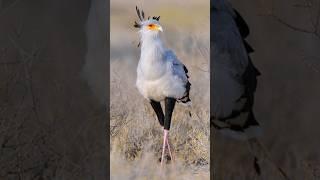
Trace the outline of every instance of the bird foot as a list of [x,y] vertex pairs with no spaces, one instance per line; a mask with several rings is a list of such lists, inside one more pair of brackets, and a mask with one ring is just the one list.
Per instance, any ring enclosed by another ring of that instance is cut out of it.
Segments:
[[[169,155],[165,155],[164,158],[164,162],[165,160],[166,164],[170,164],[172,159],[171,158]],[[158,161],[161,162],[161,157],[159,157]]]

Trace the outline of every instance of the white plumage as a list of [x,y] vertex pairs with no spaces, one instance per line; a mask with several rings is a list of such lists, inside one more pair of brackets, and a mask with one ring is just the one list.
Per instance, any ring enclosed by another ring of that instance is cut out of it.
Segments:
[[186,85],[188,82],[188,78],[184,69],[184,65],[179,61],[173,51],[166,49],[161,39],[159,32],[147,29],[147,24],[157,24],[160,28],[158,21],[154,20],[148,20],[144,22],[145,26],[139,31],[141,40],[141,54],[139,62],[137,69],[137,78],[136,85],[139,91],[146,99],[150,100],[161,101],[165,99],[165,97],[171,97],[177,99],[182,98],[185,94],[187,90]]

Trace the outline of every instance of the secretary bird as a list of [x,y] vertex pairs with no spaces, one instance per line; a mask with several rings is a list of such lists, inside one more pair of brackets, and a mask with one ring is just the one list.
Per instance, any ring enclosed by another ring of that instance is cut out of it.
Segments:
[[254,94],[256,90],[257,82],[257,78],[260,74],[251,61],[249,54],[254,52],[253,48],[247,43],[245,39],[249,34],[249,29],[247,24],[236,10],[232,8],[230,4],[223,0],[213,0],[211,10],[211,43],[213,46],[211,50],[211,55],[213,66],[212,80],[214,88],[211,96],[213,99],[211,106],[212,111],[211,124],[222,133],[226,134],[238,139],[247,139],[255,136],[259,134],[260,130],[259,124],[256,120],[252,109],[254,102]]
[[[163,164],[166,147],[168,148],[170,158],[173,159],[169,143],[169,132],[173,110],[176,102],[187,105],[191,105],[191,101],[189,97],[190,85],[188,71],[185,65],[180,62],[173,51],[166,48],[163,43],[160,35],[163,29],[159,22],[160,16],[151,18],[149,17],[145,20],[145,14],[136,7],[136,11],[140,21],[135,23],[134,26],[139,29],[140,40],[141,50],[140,58],[137,69],[137,76],[136,85],[141,95],[149,101],[157,117],[160,124],[163,128],[163,143],[161,159],[161,165]],[[161,101],[165,101],[165,112],[164,114],[160,103]]]
[[211,0],[210,18],[211,28],[211,55],[213,68],[211,73],[213,85],[213,89],[211,108],[211,113],[210,124],[223,134],[239,140],[244,140],[248,142],[250,151],[254,156],[254,169],[259,176],[261,172],[259,162],[267,160],[276,168],[283,179],[289,179],[285,172],[273,161],[268,151],[257,138],[261,133],[261,128],[253,113],[254,95],[257,85],[257,77],[261,74],[253,64],[249,55],[250,53],[254,52],[253,48],[249,45],[245,39],[249,34],[249,28],[247,24],[241,16],[231,5],[227,0]]

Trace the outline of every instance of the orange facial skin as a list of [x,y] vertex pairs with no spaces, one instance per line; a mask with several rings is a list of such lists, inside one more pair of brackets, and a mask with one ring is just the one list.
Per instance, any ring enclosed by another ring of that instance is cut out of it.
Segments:
[[159,26],[155,24],[149,24],[148,27],[149,30],[159,30]]

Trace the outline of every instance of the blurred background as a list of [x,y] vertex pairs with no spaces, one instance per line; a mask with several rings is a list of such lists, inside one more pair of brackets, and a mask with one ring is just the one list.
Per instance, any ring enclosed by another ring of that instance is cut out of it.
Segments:
[[[108,75],[106,39],[107,29],[106,0],[58,0],[54,1],[46,0],[23,1],[17,0],[0,0],[0,152],[0,180],[26,179],[39,180],[58,179],[79,180],[86,179],[107,179],[107,152],[106,130],[107,124],[106,104]],[[101,62],[98,67],[91,65],[98,61]],[[98,40],[90,38],[93,33]],[[87,24],[94,25],[87,29]]]
[[[209,36],[209,0],[189,1],[146,1],[111,0],[110,22],[110,113],[111,171],[111,179],[160,179],[164,178],[175,179],[209,179],[209,86]],[[177,105],[174,111],[170,134],[176,160],[174,164],[166,165],[167,176],[159,174],[160,164],[158,159],[161,155],[162,130],[150,105],[139,93],[135,85],[136,77],[136,70],[140,54],[138,30],[132,26],[138,19],[135,9],[136,5],[145,12],[146,16],[161,16],[160,22],[164,30],[164,40],[167,47],[175,51],[176,55],[186,66],[189,70],[191,88],[190,97],[194,106],[188,108]],[[192,116],[188,117],[190,112]]]
[[[250,27],[251,33],[248,40],[255,50],[252,56],[253,62],[261,72],[257,89],[254,109],[257,119],[260,123],[264,132],[260,140],[270,154],[270,159],[282,169],[289,179],[297,180],[306,179],[320,179],[320,145],[319,141],[320,133],[319,129],[320,121],[319,101],[320,97],[320,54],[319,50],[320,44],[320,19],[320,0],[291,0],[271,1],[261,0],[257,1],[247,0],[240,1],[232,0],[232,5],[239,11]],[[259,177],[255,174],[252,154],[248,150],[247,144],[222,137],[217,134],[212,130],[214,168],[215,178],[228,180],[233,179],[241,180],[256,179],[284,179],[277,170],[267,161],[261,162],[261,176]]]

